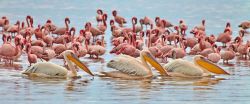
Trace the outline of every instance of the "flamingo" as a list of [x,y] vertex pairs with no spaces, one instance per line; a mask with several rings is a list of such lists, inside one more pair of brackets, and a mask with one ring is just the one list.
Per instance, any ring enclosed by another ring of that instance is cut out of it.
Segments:
[[202,22],[202,24],[194,27],[197,29],[205,32],[205,19],[203,19]]
[[133,25],[133,32],[137,33],[143,30],[143,28],[142,23],[143,25],[143,20],[141,18],[139,22],[140,24],[140,26],[136,26],[137,22],[137,18],[136,17],[132,17],[132,22],[134,22]]
[[44,52],[42,58],[43,59],[47,61],[51,60],[52,59],[56,56],[56,54],[54,50],[49,48],[49,49],[44,50]]
[[[57,27],[53,32],[52,30],[52,34],[62,35],[66,33],[65,32],[69,30],[70,19],[67,17],[65,19],[65,27]],[[49,25],[50,30],[51,28],[51,26]]]
[[180,32],[183,36],[186,35],[186,31],[188,28],[188,27],[183,20],[180,20],[179,23]]
[[214,53],[212,53],[208,54],[207,58],[209,58],[207,59],[214,63],[218,63],[221,58],[221,57],[219,53],[220,49],[218,49],[217,45],[213,45],[215,46],[211,49],[213,49]]
[[105,55],[106,50],[104,46],[103,40],[101,43],[97,42],[99,44],[95,45],[90,45],[86,44],[87,53],[90,55],[91,58],[93,56],[91,55],[95,55],[98,60],[99,56],[103,55],[104,53]]
[[5,16],[3,16],[0,20],[0,27],[2,27],[2,32],[3,30],[3,26],[5,25],[5,21],[9,19]]
[[7,32],[11,33],[14,38],[15,35],[13,34],[17,33],[20,27],[20,21],[17,21],[15,25],[10,26],[7,30]]
[[89,30],[91,33],[93,37],[93,42],[97,41],[96,40],[96,37],[100,35],[103,35],[104,33],[104,32],[94,27],[93,28],[90,22],[87,22],[86,24],[89,29]]
[[244,29],[244,30],[250,28],[250,21],[244,21],[237,27],[240,27]]
[[[87,68],[87,66],[78,59],[72,51],[68,50],[62,53],[65,61],[66,61],[69,68],[69,72],[66,68],[54,63],[48,62],[40,62],[33,65],[27,69],[22,72],[22,74],[24,74],[30,77],[45,77],[66,78],[78,78],[76,69],[75,68],[73,65],[74,62],[78,67],[79,67],[92,76],[94,76],[91,71]],[[51,70],[52,69],[54,70]]]
[[98,24],[103,21],[103,11],[100,9],[98,9],[97,12],[96,21],[97,19]]
[[228,61],[234,59],[235,55],[235,52],[233,51],[234,49],[234,47],[230,45],[225,51],[221,51],[220,54],[222,60],[223,58],[223,63],[229,64],[228,63]]
[[151,26],[151,29],[153,29],[153,24],[154,24],[152,19],[146,16],[142,19],[143,21],[142,22],[145,26],[146,24],[146,31],[147,29],[147,25]]
[[3,32],[7,31],[9,27],[11,27],[10,23],[8,19],[6,19],[2,28]]
[[168,52],[167,56],[175,59],[182,58],[186,56],[186,54],[183,43],[182,38],[179,43],[180,45],[180,47],[174,48]]
[[37,58],[36,54],[32,54],[31,51],[30,47],[27,48],[28,60],[30,65],[29,65],[30,67],[32,63],[37,63]]
[[172,43],[170,42],[174,41],[175,46],[176,44],[176,39],[178,38],[179,34],[179,29],[176,25],[174,28],[176,31],[176,33],[169,33],[169,31],[167,32],[168,34],[166,37],[169,42],[170,46]]
[[20,58],[21,50],[20,44],[16,44],[18,45],[16,47],[11,44],[11,37],[10,35],[6,36],[4,34],[4,37],[3,37],[5,41],[3,45],[1,47],[0,54],[4,60],[5,59],[8,60],[10,65],[13,65],[13,60],[18,58],[19,56]]
[[226,48],[226,44],[231,41],[231,37],[232,38],[230,34],[230,32],[223,32],[225,33],[220,33],[218,36],[216,41],[218,42],[222,42],[224,48],[225,46]]
[[44,27],[50,31],[55,31],[57,27],[56,26],[56,25],[52,23],[52,20],[48,19],[44,25]]
[[102,17],[103,24],[99,24],[97,28],[103,32],[105,32],[107,28],[107,23],[106,25],[107,18],[107,14],[103,14]]
[[117,15],[117,11],[115,9],[114,11],[113,9],[112,14],[114,17],[115,22],[117,22],[121,28],[122,26],[123,28],[123,24],[127,23],[125,19],[125,18],[122,17]]
[[237,41],[238,39],[238,44],[237,51],[240,55],[246,59],[247,59],[248,48],[250,47],[249,45],[250,41],[246,41],[248,42],[245,44],[242,43],[241,38],[240,36],[240,40],[238,37]]

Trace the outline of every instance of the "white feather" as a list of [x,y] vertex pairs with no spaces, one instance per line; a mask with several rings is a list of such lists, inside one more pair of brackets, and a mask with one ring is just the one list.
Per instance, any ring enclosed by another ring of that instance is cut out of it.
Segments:
[[168,71],[168,72],[172,72],[179,73],[190,76],[202,76],[203,74],[203,70],[199,67],[192,63],[188,61],[180,59],[175,59],[177,60],[174,60],[170,62],[165,65],[164,64],[164,69]]
[[144,65],[135,58],[127,55],[119,55],[109,62],[108,62],[107,66],[111,68],[113,68],[117,70],[130,75],[145,76],[149,74],[150,72],[150,70]]
[[59,65],[53,63],[47,62],[41,62],[37,63],[27,69],[22,72],[23,73],[37,73],[44,74],[50,76],[66,76],[68,71],[67,69]]

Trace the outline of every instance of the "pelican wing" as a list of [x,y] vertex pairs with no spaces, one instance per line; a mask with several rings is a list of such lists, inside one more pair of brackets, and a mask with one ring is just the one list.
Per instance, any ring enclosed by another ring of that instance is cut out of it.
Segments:
[[66,76],[67,74],[67,69],[59,65],[53,63],[47,62],[39,62],[41,63],[37,63],[27,69],[22,72],[24,74],[36,73],[43,74],[50,76]]
[[177,60],[174,60],[170,62],[165,65],[164,64],[164,69],[165,69],[169,72],[173,72],[182,74],[190,76],[202,76],[203,72],[203,70],[199,68],[199,67],[192,63],[188,61],[180,59],[175,59]]
[[148,75],[149,72],[145,69],[148,69],[140,63],[136,58],[126,55],[118,55],[120,56],[116,57],[107,64],[109,66],[107,67],[113,68],[119,71],[130,75],[143,76]]

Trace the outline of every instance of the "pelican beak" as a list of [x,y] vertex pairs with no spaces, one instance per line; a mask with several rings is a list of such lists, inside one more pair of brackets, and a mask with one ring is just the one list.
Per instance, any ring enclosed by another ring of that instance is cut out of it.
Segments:
[[220,67],[211,62],[203,57],[198,58],[200,59],[195,60],[198,65],[210,72],[217,74],[224,74],[231,75],[229,73],[224,70]]
[[157,70],[158,70],[161,75],[168,75],[164,68],[154,59],[156,58],[152,58],[154,57],[148,52],[144,51],[142,53],[143,58],[148,62]]
[[67,55],[67,58],[71,61],[73,62],[84,71],[91,75],[92,76],[94,76],[87,66],[78,59],[75,54],[69,54],[71,55]]

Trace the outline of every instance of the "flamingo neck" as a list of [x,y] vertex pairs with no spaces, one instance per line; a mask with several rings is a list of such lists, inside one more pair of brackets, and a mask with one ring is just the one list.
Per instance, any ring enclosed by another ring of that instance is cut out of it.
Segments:
[[65,21],[66,30],[68,31],[69,29],[68,23],[69,22]]
[[107,26],[106,22],[103,18],[103,22],[104,26]]
[[30,26],[30,22],[29,24],[28,18],[26,18],[26,22],[28,26],[29,28]]

